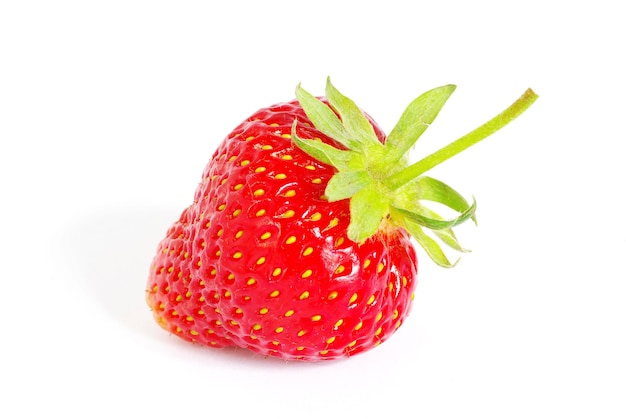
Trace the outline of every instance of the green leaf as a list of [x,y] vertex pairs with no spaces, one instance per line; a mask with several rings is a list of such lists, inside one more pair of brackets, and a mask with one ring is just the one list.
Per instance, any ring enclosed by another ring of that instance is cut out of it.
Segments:
[[362,145],[357,140],[350,137],[339,118],[331,108],[298,85],[296,89],[296,96],[300,104],[308,117],[316,129],[350,149],[357,151],[362,150]]
[[407,219],[404,224],[404,225],[408,232],[414,237],[417,242],[425,251],[432,260],[438,265],[445,268],[450,268],[454,266],[458,263],[459,258],[453,263],[451,263],[436,240],[427,235],[419,225]]
[[357,105],[353,101],[342,94],[333,86],[329,78],[327,78],[326,91],[326,96],[331,106],[336,110],[340,117],[343,125],[350,137],[356,139],[364,146],[366,151],[369,148],[383,147],[378,139],[371,124]]
[[[470,206],[467,200],[458,192],[446,184],[436,179],[426,176],[421,176],[410,181],[402,187],[397,189],[393,195],[392,201],[394,206],[412,211],[416,208],[422,208],[420,201],[425,200],[439,203],[453,210],[461,213],[466,211]],[[471,218],[476,223],[475,213]]]
[[417,208],[413,211],[401,208],[394,208],[399,212],[404,215],[404,217],[409,219],[423,226],[433,230],[439,230],[451,228],[464,222],[475,214],[476,206],[476,202],[473,200],[473,204],[458,216],[452,219],[447,220],[443,220],[439,218],[433,218],[431,212],[429,215],[419,214],[419,208]]
[[319,161],[332,166],[340,170],[355,170],[363,168],[365,165],[363,156],[358,153],[347,150],[340,150],[319,140],[302,140],[297,134],[296,129],[297,121],[294,121],[291,132],[292,139],[297,146],[305,152]]
[[[443,182],[428,176],[421,176],[416,179],[417,183],[417,187],[421,195],[421,199],[436,202],[444,205],[458,212],[465,212],[470,206],[467,200],[459,193],[454,189]],[[471,218],[476,225],[476,218],[474,213]]]
[[412,147],[427,128],[435,119],[443,106],[454,91],[456,87],[455,85],[445,85],[426,92],[410,103],[401,116],[399,120],[393,129],[387,137],[386,146],[388,150],[388,157],[390,162],[396,161],[403,157],[408,150]]
[[355,242],[360,243],[377,232],[383,218],[387,216],[389,212],[389,202],[381,196],[374,184],[371,184],[355,193],[350,201],[350,208],[351,220],[348,229],[348,237]]
[[[443,228],[445,229],[432,230],[432,233],[444,243],[453,249],[460,252],[465,253],[470,252],[470,250],[463,248],[460,244],[452,228]],[[425,215],[431,218],[443,219],[441,216],[430,209],[422,206],[420,209]]]
[[373,182],[367,171],[362,170],[360,171],[349,171],[339,172],[332,177],[328,183],[326,188],[325,193],[331,203],[332,202],[352,197],[356,193]]
[[459,252],[468,253],[472,251],[461,246],[452,229],[443,229],[441,230],[433,230],[432,232],[444,243],[451,248]]

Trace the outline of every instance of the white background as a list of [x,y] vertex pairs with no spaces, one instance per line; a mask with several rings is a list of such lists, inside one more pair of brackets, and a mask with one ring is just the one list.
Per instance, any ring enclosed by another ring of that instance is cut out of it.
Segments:
[[[0,417],[166,418],[219,417],[297,418],[390,417],[449,418],[626,418],[626,228],[624,224],[625,75],[623,14],[613,1],[428,1],[265,1],[7,1],[0,4],[0,282]],[[527,113],[492,137],[431,173],[478,200],[479,225],[461,228],[462,243],[474,250],[453,270],[438,269],[423,254],[413,314],[390,340],[372,351],[344,361],[310,364],[265,359],[243,350],[210,350],[187,344],[157,328],[144,301],[144,286],[151,258],[167,227],[189,203],[208,157],[229,131],[258,108],[293,98],[297,82],[315,94],[322,94],[327,75],[389,132],[405,106],[424,90],[451,82],[457,90],[415,151],[424,156],[494,116],[531,86],[541,97]]]

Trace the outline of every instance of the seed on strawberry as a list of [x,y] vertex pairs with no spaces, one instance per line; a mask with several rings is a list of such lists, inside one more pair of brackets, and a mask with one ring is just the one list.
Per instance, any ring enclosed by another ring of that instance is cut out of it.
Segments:
[[[476,207],[448,185],[425,175],[426,171],[490,135],[525,111],[538,97],[529,89],[517,102],[484,125],[418,162],[409,164],[407,154],[456,88],[449,84],[424,93],[410,104],[388,137],[375,122],[327,81],[326,98],[317,99],[299,86],[295,92],[298,99],[259,110],[234,129],[218,147],[206,167],[191,204],[165,234],[151,266],[146,296],[158,324],[183,339],[211,347],[236,346],[283,359],[312,361],[350,356],[370,349],[385,341],[402,325],[412,306],[418,266],[412,239],[420,245],[437,265],[453,267],[439,244],[464,252],[453,231],[453,227],[475,216]],[[447,206],[459,215],[447,220],[426,205],[430,201]]]

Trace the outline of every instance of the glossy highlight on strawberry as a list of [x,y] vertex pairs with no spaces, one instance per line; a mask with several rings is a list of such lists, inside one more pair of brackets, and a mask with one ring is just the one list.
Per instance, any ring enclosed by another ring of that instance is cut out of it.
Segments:
[[[370,117],[359,111],[355,118],[353,104],[327,82],[327,98],[315,98],[299,87],[296,100],[261,109],[236,127],[221,143],[206,166],[191,205],[183,211],[159,245],[150,269],[146,297],[158,325],[185,340],[211,347],[238,346],[263,355],[292,360],[315,361],[347,357],[375,347],[391,336],[402,324],[411,309],[417,278],[418,265],[413,239],[422,246],[438,265],[451,266],[438,245],[422,231],[425,227],[453,249],[462,250],[450,228],[474,216],[475,207],[442,182],[417,174],[404,156],[418,136],[413,128],[408,140],[391,135],[394,148],[388,148],[388,138]],[[440,202],[459,212],[459,217],[447,221],[411,199]],[[441,107],[453,89],[448,88],[437,106]],[[439,109],[426,116],[434,119]]]

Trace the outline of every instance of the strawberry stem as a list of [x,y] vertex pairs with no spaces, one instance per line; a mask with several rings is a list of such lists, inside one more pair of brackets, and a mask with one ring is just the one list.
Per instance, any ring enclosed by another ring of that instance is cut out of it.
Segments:
[[441,163],[456,155],[475,144],[486,138],[505,126],[519,116],[534,103],[538,96],[532,89],[527,89],[522,96],[502,112],[487,122],[453,142],[415,163],[388,178],[385,182],[386,186],[394,190],[406,184]]

